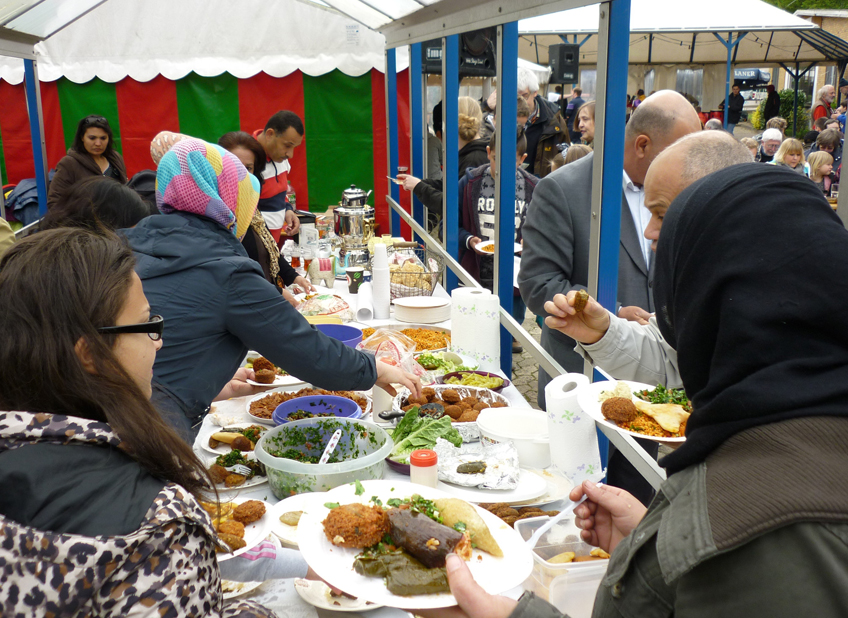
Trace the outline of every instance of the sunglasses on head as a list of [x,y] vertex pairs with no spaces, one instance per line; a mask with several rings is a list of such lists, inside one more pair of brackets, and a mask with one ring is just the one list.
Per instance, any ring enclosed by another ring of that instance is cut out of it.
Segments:
[[94,125],[99,124],[109,124],[105,117],[101,116],[90,116],[85,119],[84,126]]
[[103,334],[110,334],[114,335],[121,334],[146,333],[154,341],[159,341],[162,337],[164,326],[164,318],[159,315],[153,315],[148,322],[136,324],[117,326],[103,327],[96,329]]

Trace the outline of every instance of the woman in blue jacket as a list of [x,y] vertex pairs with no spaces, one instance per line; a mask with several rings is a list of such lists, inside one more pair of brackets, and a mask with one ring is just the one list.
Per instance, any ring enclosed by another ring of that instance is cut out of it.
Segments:
[[256,350],[289,373],[322,388],[333,390],[362,390],[377,385],[393,393],[390,383],[400,383],[419,394],[421,385],[418,379],[324,335],[308,323],[265,278],[259,265],[247,255],[240,241],[247,231],[258,201],[258,182],[231,153],[218,146],[195,139],[186,139],[174,145],[162,158],[157,171],[157,204],[163,214],[149,217],[133,229],[124,231],[138,260],[136,268],[153,311],[167,318],[162,347],[154,366],[154,402],[187,440],[193,437],[192,427],[199,424],[213,401],[228,384],[249,348]]

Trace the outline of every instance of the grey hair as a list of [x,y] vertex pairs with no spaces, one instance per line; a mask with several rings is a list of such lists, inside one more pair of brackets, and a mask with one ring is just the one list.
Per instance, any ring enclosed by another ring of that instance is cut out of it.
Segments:
[[531,93],[537,92],[539,89],[539,82],[537,76],[533,72],[526,68],[520,67],[517,73],[517,91],[527,90]]
[[705,123],[704,128],[706,130],[723,130],[723,124],[721,120],[714,118],[709,120]]
[[684,145],[685,149],[681,154],[683,163],[681,177],[688,185],[704,177],[717,171],[733,165],[752,162],[753,158],[749,149],[726,132],[704,132],[691,133],[677,141],[675,145]]
[[780,130],[771,128],[765,130],[762,135],[762,142],[773,140],[777,140],[782,142],[784,135]]
[[827,93],[829,88],[832,88],[832,85],[826,84],[818,90],[817,95],[817,99],[819,100],[823,100],[824,95]]

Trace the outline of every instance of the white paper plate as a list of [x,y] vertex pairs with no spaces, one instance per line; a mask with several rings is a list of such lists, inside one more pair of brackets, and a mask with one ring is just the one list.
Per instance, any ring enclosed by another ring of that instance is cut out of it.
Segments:
[[224,600],[228,600],[248,593],[254,590],[263,584],[265,582],[238,582],[225,580],[221,580]]
[[267,384],[248,379],[246,382],[254,386],[263,387],[274,387],[289,386],[305,384],[305,381],[292,375],[276,375],[273,383]]
[[[222,483],[216,484],[216,488],[219,493],[230,492],[228,493],[239,492],[243,490],[248,490],[268,482],[267,476],[256,475],[252,478],[247,480],[241,485],[234,487],[228,487]],[[213,464],[216,458],[212,457],[205,462],[207,468]],[[255,457],[248,453],[246,455],[248,459],[255,460]]]
[[[403,609],[438,608],[456,605],[456,599],[448,593],[408,596],[394,595],[388,591],[382,578],[372,578],[359,575],[352,568],[354,557],[362,550],[341,548],[332,545],[324,533],[322,522],[330,510],[319,503],[309,504],[298,526],[298,542],[300,550],[309,565],[319,576],[330,584],[363,600]],[[505,555],[500,559],[475,549],[468,565],[477,583],[491,594],[499,594],[521,584],[533,570],[532,554],[519,534],[497,517],[477,507],[477,510]],[[342,485],[326,493],[326,502],[345,504],[356,502],[367,504],[372,496],[378,496],[384,503],[392,497],[405,498],[417,493],[428,499],[434,499],[452,496],[439,490],[396,480],[362,481],[365,491],[361,496],[356,496],[353,484]]]
[[384,606],[376,604],[358,598],[352,599],[344,596],[336,597],[331,596],[330,588],[323,582],[303,579],[295,579],[294,584],[297,592],[303,600],[317,608],[334,611],[344,612],[370,611]]
[[539,497],[518,502],[510,502],[511,506],[519,507],[528,506],[541,506],[567,498],[568,495],[573,487],[573,483],[567,478],[559,475],[548,470],[532,469],[528,470],[544,479],[547,485],[545,493]]
[[491,503],[506,502],[511,504],[516,501],[530,500],[543,496],[547,490],[548,485],[545,479],[538,475],[525,469],[521,469],[517,488],[510,490],[500,490],[484,489],[476,487],[466,487],[440,481],[436,484],[438,489],[455,497],[474,503]]
[[[218,553],[217,557],[218,563],[240,555],[248,551],[258,544],[270,533],[271,527],[271,520],[268,515],[272,508],[270,504],[263,501],[259,501],[264,503],[266,509],[265,513],[260,519],[253,523],[245,526],[245,534],[244,539],[246,546],[234,552],[226,553]],[[232,502],[238,505],[251,500],[251,498],[241,498],[237,497],[224,502]]]
[[307,503],[311,500],[317,500],[322,504],[327,501],[324,492],[312,492],[294,495],[279,502],[275,505],[269,514],[272,522],[271,532],[287,545],[293,547],[297,548],[297,532],[298,526],[290,526],[281,522],[279,518],[285,513],[293,511],[304,511]]
[[392,303],[395,305],[394,314],[395,319],[403,322],[414,323],[436,324],[450,319],[451,309],[451,299],[429,296],[415,296],[395,299]]
[[[250,404],[271,394],[266,392],[254,396],[247,400],[246,407],[245,409],[248,416],[256,423],[260,423],[266,425],[275,426],[275,424],[271,418],[263,418],[253,415],[250,411]],[[364,397],[367,401],[365,410],[362,415],[363,418],[370,414],[372,407],[372,398],[367,392],[359,391],[353,391],[356,393]],[[292,389],[286,389],[286,391],[290,392]],[[295,390],[301,390],[299,388]]]
[[598,399],[601,392],[614,390],[617,382],[624,382],[634,391],[647,389],[652,390],[656,387],[641,383],[626,381],[600,381],[589,385],[578,397],[578,403],[584,412],[598,422],[614,429],[623,434],[628,434],[636,438],[642,438],[661,443],[681,443],[685,441],[685,437],[670,438],[654,437],[623,429],[606,419],[601,411],[601,403]]
[[[229,444],[223,443],[214,449],[209,446],[209,438],[213,434],[228,428],[246,428],[258,424],[254,422],[247,422],[245,423],[236,423],[222,427],[213,427],[209,430],[202,432],[198,437],[201,448],[208,453],[219,455],[230,453],[233,450]],[[244,454],[252,453],[252,451],[244,451]],[[262,428],[267,430],[267,426]]]
[[[476,247],[476,249],[482,251],[489,247],[494,247],[496,243],[492,240],[487,241],[480,242]],[[514,243],[514,253],[519,253],[523,251],[523,246],[519,243]],[[490,254],[494,256],[494,253]]]

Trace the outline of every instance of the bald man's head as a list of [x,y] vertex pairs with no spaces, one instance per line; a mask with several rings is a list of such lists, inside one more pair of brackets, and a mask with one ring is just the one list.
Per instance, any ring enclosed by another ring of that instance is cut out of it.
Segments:
[[667,147],[682,137],[701,130],[700,120],[693,106],[679,93],[668,90],[662,90],[646,98],[632,114],[625,131],[625,171],[634,183],[643,184],[648,169],[653,160]]
[[645,231],[645,237],[652,240],[652,249],[656,249],[663,217],[674,199],[685,189],[696,181],[719,170],[736,164],[752,162],[753,158],[749,149],[726,132],[720,131],[703,131],[684,136],[663,151],[652,163],[645,178],[645,205],[651,212],[651,219]]

